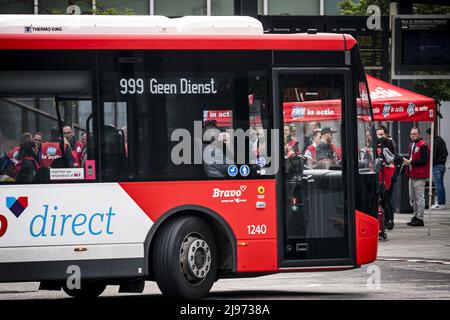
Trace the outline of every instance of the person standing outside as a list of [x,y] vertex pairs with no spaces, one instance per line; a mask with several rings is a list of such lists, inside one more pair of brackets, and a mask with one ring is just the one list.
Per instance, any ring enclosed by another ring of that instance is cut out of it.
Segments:
[[[391,182],[386,194],[386,206],[389,207],[385,211],[385,225],[386,229],[391,230],[395,227],[394,220],[395,209],[394,198],[394,185],[397,179],[397,176],[395,163],[388,164],[388,166],[395,169],[391,178]],[[395,157],[397,155],[396,148],[395,144],[393,140],[389,135],[386,127],[380,124],[377,129],[377,136],[379,140],[383,138],[382,143]]]
[[[448,152],[445,141],[441,137],[436,135],[433,142],[434,143],[433,156],[433,170],[432,168],[433,175],[433,179],[436,187],[437,199],[437,203],[430,208],[434,209],[446,209],[446,197],[444,183],[444,177],[446,168],[445,166],[448,156]],[[431,129],[429,129],[425,132],[431,137]]]
[[419,227],[424,226],[425,196],[425,189],[426,181],[429,177],[430,166],[428,145],[423,139],[420,134],[420,130],[414,126],[410,132],[411,142],[408,147],[408,159],[404,159],[404,165],[408,166],[407,173],[409,177],[409,192],[410,202],[414,211],[414,215],[411,221],[406,225],[411,226],[415,226]]

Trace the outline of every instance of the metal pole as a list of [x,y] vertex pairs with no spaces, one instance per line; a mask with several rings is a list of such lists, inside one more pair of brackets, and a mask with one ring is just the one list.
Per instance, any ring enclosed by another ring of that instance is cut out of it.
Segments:
[[206,15],[209,16],[211,16],[212,12],[211,5],[211,0],[207,0],[206,3],[207,10],[205,11],[207,11]]
[[428,236],[431,236],[431,224],[432,220],[431,213],[432,199],[433,191],[432,193],[433,171],[433,160],[434,140],[434,119],[431,125],[431,138],[430,145],[431,143],[430,153],[430,162],[429,183],[429,205],[428,214],[429,218],[428,225]]

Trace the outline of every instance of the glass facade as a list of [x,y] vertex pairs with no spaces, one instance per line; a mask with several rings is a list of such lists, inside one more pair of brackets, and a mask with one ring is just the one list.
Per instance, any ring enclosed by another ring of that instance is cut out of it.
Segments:
[[150,12],[150,0],[97,0],[96,3],[96,8],[100,10],[105,10],[109,8],[114,8],[118,10],[120,14],[148,15]]
[[339,3],[343,1],[341,0],[325,0],[324,3],[324,14],[327,15],[340,15],[340,10],[338,6]]
[[268,2],[268,14],[271,15],[320,15],[320,1],[296,0],[273,0]]
[[92,12],[92,1],[87,0],[77,0],[73,1],[67,0],[39,0],[38,5],[38,14],[65,14],[67,13],[72,14],[74,10],[71,10],[70,6],[75,5],[79,7],[81,11],[81,14],[88,14]]
[[207,15],[207,0],[197,0],[183,1],[181,2],[177,0],[154,0],[154,11],[155,15],[161,15],[175,17],[173,16],[202,15]]
[[[70,5],[75,5],[81,8],[81,14],[88,14],[92,12],[93,2],[99,11],[104,11],[111,8],[116,9],[118,14],[126,14],[147,15],[152,12],[156,15],[174,16],[198,15],[208,15],[208,3],[210,3],[210,8],[211,15],[225,16],[226,15],[233,15],[234,10],[233,6],[234,1],[230,0],[190,0],[186,1],[168,0],[57,0],[37,0],[38,14],[66,14]],[[320,0],[308,1],[310,0],[257,0],[258,6],[258,15],[262,15],[266,13],[269,15],[320,15]],[[34,1],[30,0],[16,1],[10,0],[0,0],[0,14],[34,14]],[[342,0],[323,0],[323,10],[325,15],[339,15],[338,3]]]
[[220,15],[224,16],[229,15],[233,15],[233,1],[227,0],[211,0],[211,14],[214,15]]
[[11,0],[0,0],[0,14],[31,14],[35,11],[33,11],[33,7],[34,1],[32,0],[21,1]]

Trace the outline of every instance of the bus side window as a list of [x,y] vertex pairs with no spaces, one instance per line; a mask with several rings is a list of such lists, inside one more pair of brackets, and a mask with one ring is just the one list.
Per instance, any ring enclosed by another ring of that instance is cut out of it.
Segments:
[[103,181],[118,181],[121,175],[124,168],[124,163],[126,156],[125,149],[124,136],[119,132],[122,130],[116,130],[113,126],[109,125],[105,125],[103,128],[102,142],[101,140],[102,150],[101,161],[102,165],[101,172]]

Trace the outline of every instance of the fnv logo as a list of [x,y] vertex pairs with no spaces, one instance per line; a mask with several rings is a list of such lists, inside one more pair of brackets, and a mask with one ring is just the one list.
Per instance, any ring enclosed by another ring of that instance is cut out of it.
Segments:
[[408,116],[410,116],[414,115],[415,111],[415,104],[413,103],[408,103],[407,112]]
[[386,119],[387,115],[388,117],[391,111],[391,107],[392,107],[391,105],[386,103],[383,108],[382,114]]
[[6,197],[6,205],[9,210],[18,218],[24,211],[28,206],[28,197],[22,196],[18,198],[12,197]]
[[56,154],[57,150],[55,147],[49,147],[47,151],[47,155],[52,156]]
[[306,113],[306,108],[304,107],[298,106],[294,106],[291,113],[291,117],[294,118],[304,118]]

